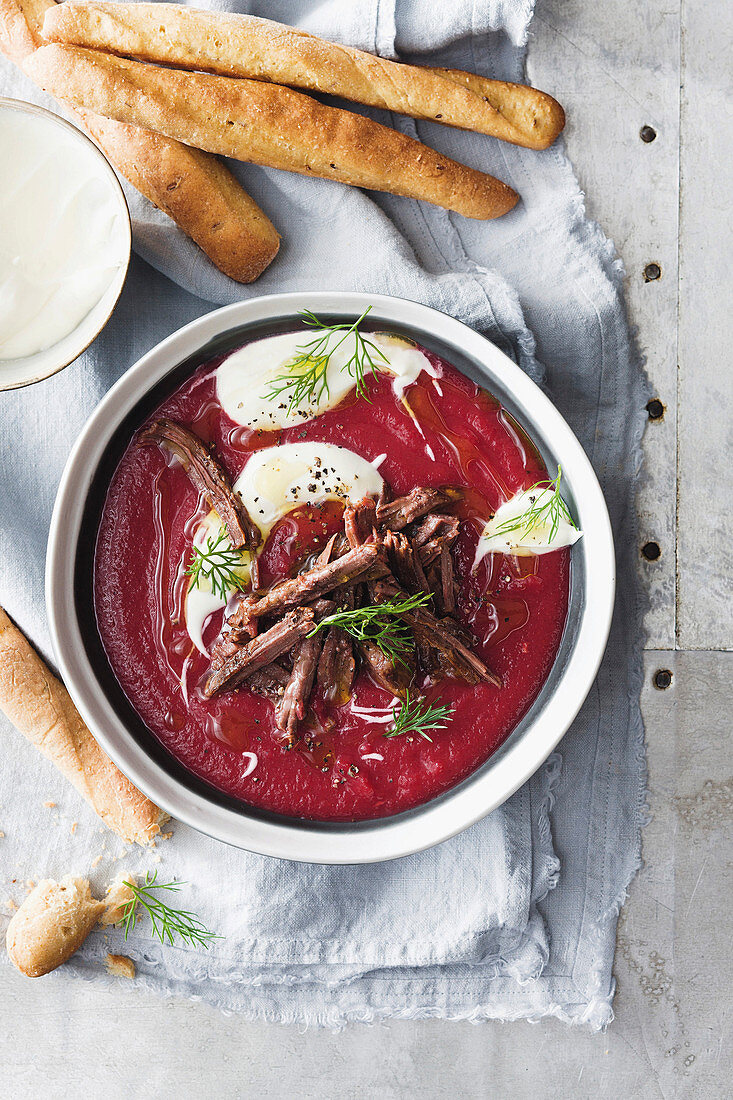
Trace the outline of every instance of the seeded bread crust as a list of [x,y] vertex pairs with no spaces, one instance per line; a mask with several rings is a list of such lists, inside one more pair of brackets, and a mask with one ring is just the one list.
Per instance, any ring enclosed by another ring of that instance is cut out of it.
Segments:
[[268,83],[172,69],[121,59],[110,54],[65,45],[50,45],[38,50],[25,61],[26,70],[44,89],[78,107],[144,127],[208,151],[272,167],[427,201],[473,218],[486,219],[502,216],[516,204],[518,195],[504,183],[451,160],[407,136],[357,114],[324,105],[298,92]]
[[50,11],[43,32],[47,39],[189,69],[260,80],[337,95],[347,99],[401,113],[495,136],[515,144],[542,150],[552,143],[564,126],[564,112],[551,96],[527,86],[485,79],[455,70],[422,68],[393,62],[360,50],[325,41],[302,30],[254,16],[197,10],[174,4],[78,2],[68,0]]

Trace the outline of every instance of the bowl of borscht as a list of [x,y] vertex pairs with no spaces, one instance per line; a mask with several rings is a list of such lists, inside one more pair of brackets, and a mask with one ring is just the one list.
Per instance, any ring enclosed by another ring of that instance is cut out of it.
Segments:
[[129,369],[95,409],[71,453],[59,489],[49,537],[46,585],[50,624],[60,671],[80,712],[99,743],[127,777],[168,813],[211,836],[261,854],[317,863],[361,863],[399,857],[436,844],[464,829],[501,804],[541,766],[575,718],[595,678],[606,645],[614,598],[614,553],[607,508],[592,467],[570,428],[537,385],[497,347],[459,321],[411,301],[378,295],[321,292],[268,296],[218,309],[175,332]]

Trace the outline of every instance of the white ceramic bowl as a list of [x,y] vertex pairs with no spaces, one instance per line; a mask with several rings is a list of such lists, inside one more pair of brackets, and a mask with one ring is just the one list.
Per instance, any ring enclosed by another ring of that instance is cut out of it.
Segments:
[[120,296],[128,270],[131,247],[131,222],[125,197],[117,177],[106,157],[92,141],[73,125],[49,111],[22,101],[0,97],[0,112],[20,112],[32,119],[40,119],[61,129],[77,143],[80,150],[93,157],[100,177],[108,186],[119,215],[116,221],[117,244],[123,261],[111,282],[101,297],[72,332],[51,346],[31,355],[14,359],[0,359],[0,391],[23,387],[50,377],[74,361],[93,341],[105,326]]
[[[504,802],[547,758],[574,719],[595,678],[608,638],[614,595],[614,553],[609,518],[601,490],[587,457],[567,424],[536,385],[496,347],[457,320],[421,305],[397,298],[324,292],[268,296],[222,308],[188,325],[154,348],[126,373],[99,404],[78,439],[62,477],[51,524],[47,561],[46,587],[49,621],[61,673],[76,704],[101,746],[133,783],[174,817],[215,838],[261,854],[314,863],[360,863],[390,859],[424,849],[458,833]],[[572,549],[570,608],[561,646],[549,678],[528,713],[490,759],[456,787],[424,805],[391,817],[358,823],[318,823],[260,812],[220,793],[187,772],[166,753],[127,705],[103,654],[95,626],[91,593],[91,573],[97,524],[109,478],[136,427],[197,365],[252,338],[295,327],[298,311],[307,308],[332,320],[356,319],[369,304],[373,325],[402,332],[438,353],[493,393],[528,432],[550,468],[562,464],[564,493],[585,535]]]

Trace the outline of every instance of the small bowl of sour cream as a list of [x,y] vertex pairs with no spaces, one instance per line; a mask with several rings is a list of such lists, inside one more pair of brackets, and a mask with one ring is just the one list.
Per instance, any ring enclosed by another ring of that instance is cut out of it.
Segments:
[[0,390],[17,388],[45,379],[71,363],[91,344],[109,319],[121,292],[129,263],[131,244],[131,224],[124,193],[109,162],[93,142],[72,125],[44,109],[16,100],[0,98]]

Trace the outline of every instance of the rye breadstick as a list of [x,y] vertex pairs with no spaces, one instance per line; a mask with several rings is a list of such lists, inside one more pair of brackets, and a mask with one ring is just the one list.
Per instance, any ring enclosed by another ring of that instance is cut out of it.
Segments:
[[127,841],[147,845],[160,833],[160,827],[169,817],[138,791],[101,750],[76,709],[65,687],[50,671],[23,635],[0,607],[0,708],[21,733],[45,756],[49,759],[86,800],[108,827]]
[[[267,217],[226,168],[213,156],[149,131],[100,117],[84,110],[76,110],[74,119],[89,132],[119,172],[156,206],[169,216],[209,257],[220,270],[238,282],[247,283],[257,278],[275,257],[279,247],[279,235]],[[19,67],[43,44],[41,29],[45,13],[56,6],[53,0],[0,0],[0,50]]]
[[253,16],[191,9],[176,4],[83,2],[68,0],[54,8],[45,19],[44,35],[48,40],[92,48],[187,69],[255,79],[332,94],[361,103],[494,136],[519,145],[542,150],[552,143],[565,125],[561,105],[545,93],[523,85],[487,80],[475,88],[469,79],[473,74],[426,68],[396,63],[366,52],[326,41],[299,29]]
[[76,106],[128,123],[144,127],[208,151],[272,167],[424,200],[479,220],[501,216],[514,206],[518,197],[510,187],[492,177],[450,160],[415,140],[359,115],[324,105],[298,92],[268,83],[172,69],[122,59],[109,54],[71,46],[49,45],[38,50],[25,61],[26,72],[46,90]]

